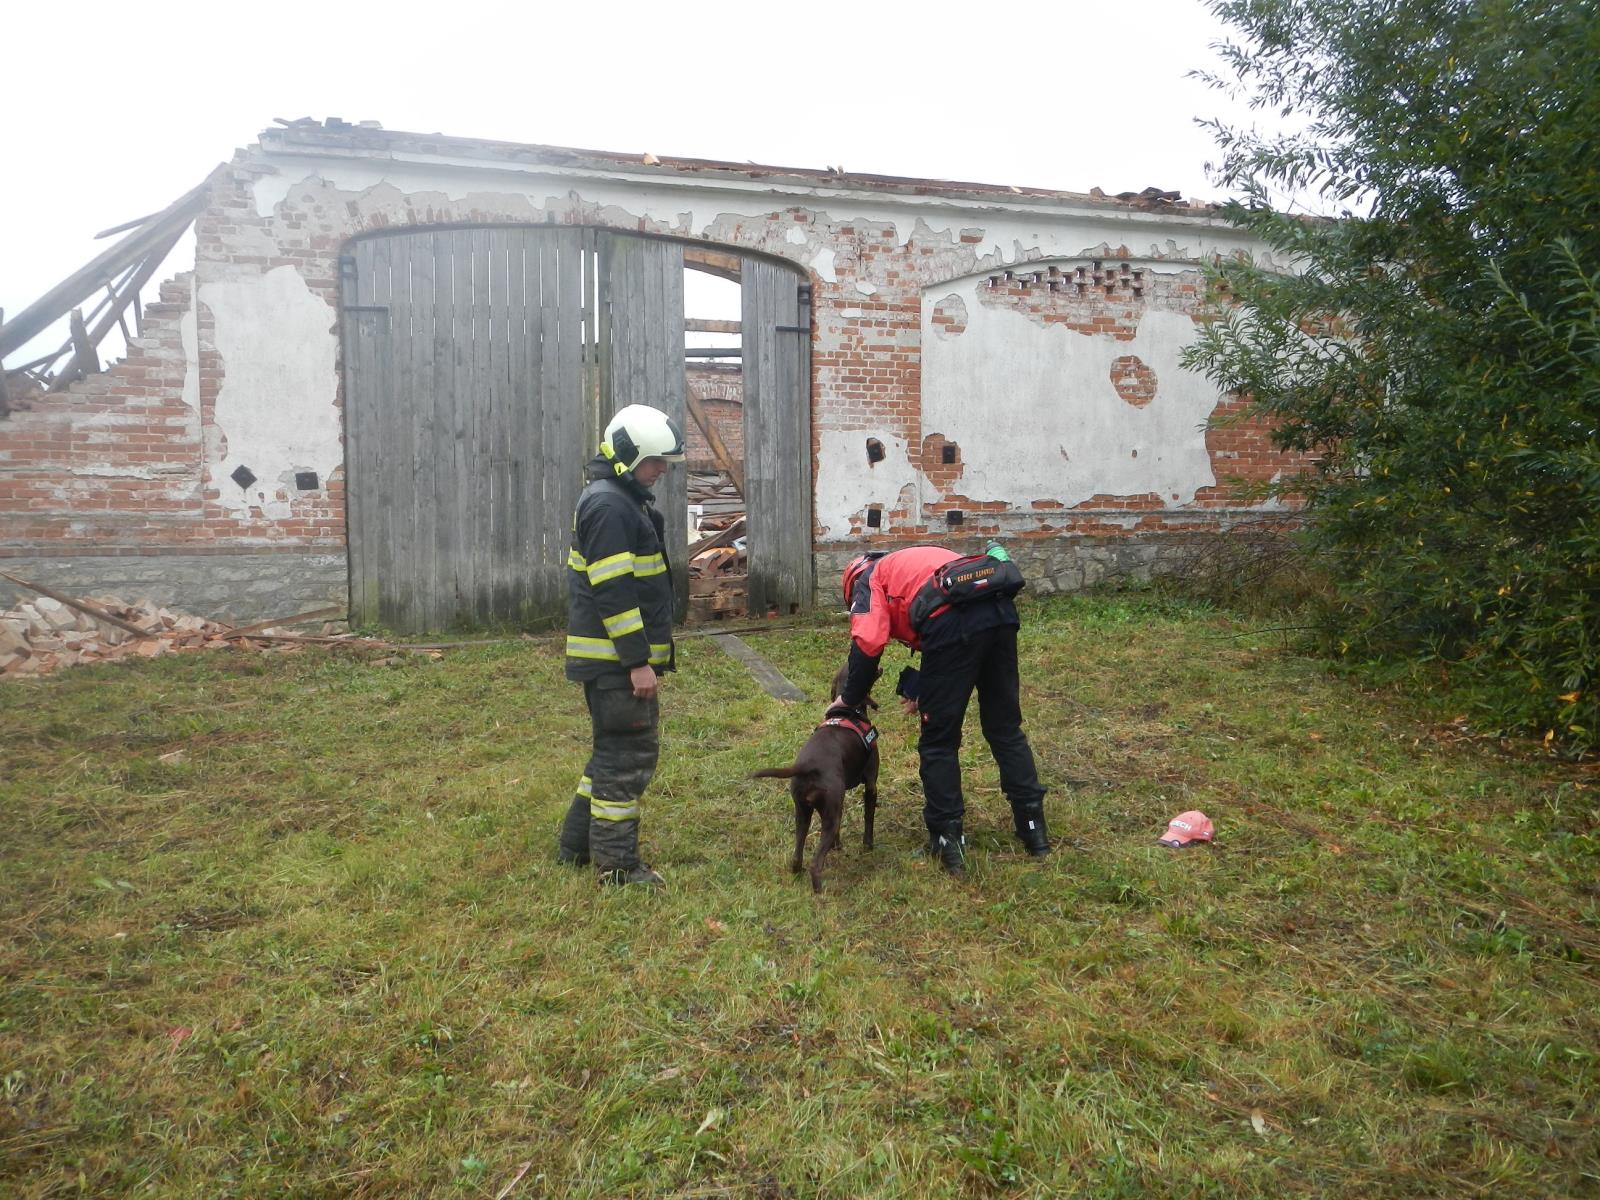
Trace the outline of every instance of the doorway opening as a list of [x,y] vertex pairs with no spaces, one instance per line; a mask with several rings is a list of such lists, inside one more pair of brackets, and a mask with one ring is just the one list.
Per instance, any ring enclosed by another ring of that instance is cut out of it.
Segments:
[[745,454],[742,304],[739,257],[717,252],[693,249],[685,251],[685,343],[688,535],[688,623],[700,623],[741,619],[750,615],[748,580],[750,548]]

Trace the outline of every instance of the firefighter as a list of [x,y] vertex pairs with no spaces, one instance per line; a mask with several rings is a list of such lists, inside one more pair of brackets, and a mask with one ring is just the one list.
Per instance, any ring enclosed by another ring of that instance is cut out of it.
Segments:
[[939,608],[915,629],[912,624],[913,602],[939,568],[960,556],[940,546],[916,546],[886,553],[861,554],[849,563],[842,576],[843,598],[852,615],[847,682],[835,703],[860,704],[878,673],[878,660],[891,639],[923,654],[915,698],[902,701],[907,711],[920,713],[919,755],[929,853],[956,878],[965,877],[964,807],[958,758],[965,712],[976,690],[982,731],[998,767],[1002,789],[1010,804],[1017,836],[1030,856],[1041,857],[1051,853],[1043,811],[1044,788],[1040,785],[1032,752],[1022,728],[1017,651],[1018,613],[1010,595],[988,596]]
[[568,561],[569,617],[565,667],[567,679],[582,683],[592,725],[592,752],[561,828],[557,858],[572,865],[594,864],[601,883],[661,885],[662,877],[639,859],[640,799],[654,773],[659,755],[658,675],[675,668],[671,625],[675,597],[666,555],[663,518],[653,507],[652,487],[685,453],[681,429],[672,418],[651,406],[631,405],[620,410],[607,425],[598,455],[585,467],[588,482],[577,503]]

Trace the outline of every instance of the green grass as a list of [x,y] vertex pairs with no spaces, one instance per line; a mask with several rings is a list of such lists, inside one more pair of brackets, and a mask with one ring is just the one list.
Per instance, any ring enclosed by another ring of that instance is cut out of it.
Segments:
[[[1026,607],[1023,701],[1061,851],[1039,864],[1020,854],[973,716],[965,751],[972,878],[955,885],[912,854],[922,838],[911,721],[885,710],[878,849],[862,852],[857,797],[820,900],[786,871],[791,811],[783,784],[746,778],[755,767],[786,763],[816,720],[846,635],[836,620],[753,639],[818,704],[780,705],[707,640],[688,640],[664,693],[666,755],[646,804],[645,843],[668,889],[607,891],[553,861],[554,833],[587,749],[587,720],[552,643],[492,645],[386,663],[345,654],[212,651],[0,685],[0,986],[0,1194],[39,1196],[495,1196],[531,1160],[512,1196],[1567,1196],[1600,1193],[1599,853],[1594,775],[1460,736],[1448,713],[1365,691],[1289,651],[1271,630],[1183,604],[1109,597]],[[1152,844],[1170,815],[1193,806],[1216,820],[1216,846],[1175,853]]]

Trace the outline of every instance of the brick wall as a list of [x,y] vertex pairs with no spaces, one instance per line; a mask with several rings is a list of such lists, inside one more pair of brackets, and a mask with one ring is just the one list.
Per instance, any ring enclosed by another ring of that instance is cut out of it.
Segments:
[[[687,385],[689,394],[695,397],[728,451],[741,464],[744,454],[742,375],[739,367],[734,365],[708,365],[691,363],[687,369]],[[688,465],[689,470],[711,472],[718,470],[718,465],[707,440],[692,417],[686,430]]]
[[[835,199],[826,212],[783,200],[781,186],[762,193],[771,210],[750,212],[718,199],[703,226],[684,225],[696,203],[640,185],[611,183],[608,202],[586,198],[581,178],[529,184],[527,171],[488,178],[460,160],[461,145],[486,161],[511,150],[461,141],[435,147],[424,138],[408,153],[445,153],[464,182],[448,191],[414,189],[386,177],[382,156],[348,158],[330,173],[253,146],[215,179],[210,203],[197,222],[196,274],[168,283],[125,362],[0,423],[0,557],[56,563],[121,556],[166,557],[192,581],[207,555],[231,555],[261,574],[257,611],[343,593],[344,506],[338,365],[332,358],[322,411],[333,405],[316,486],[302,491],[282,470],[241,487],[223,468],[240,457],[217,405],[242,378],[220,349],[238,330],[218,330],[215,302],[225,289],[291,275],[309,330],[336,355],[340,255],[357,234],[403,226],[500,223],[583,224],[678,237],[787,259],[806,275],[813,287],[812,416],[818,552],[987,533],[1056,543],[1044,560],[1063,582],[1088,576],[1070,565],[1073,548],[1226,527],[1248,518],[1283,519],[1240,501],[1229,480],[1260,483],[1296,463],[1272,451],[1264,429],[1248,424],[1216,426],[1202,435],[1217,483],[1180,502],[1153,494],[1099,494],[1069,505],[1043,494],[973,495],[969,465],[974,449],[925,424],[923,310],[932,338],[971,338],[971,324],[991,309],[1115,344],[1129,340],[1143,313],[1156,309],[1206,318],[1198,269],[1218,235],[1184,226],[1158,246],[1158,219],[1141,217],[1146,258],[1113,241],[1094,247],[1091,237],[1133,237],[1127,210],[1073,217],[1081,224],[1023,242],[1002,198],[962,219],[956,207],[893,220],[871,214],[878,201]],[[1113,354],[1104,384],[1134,414],[1160,410],[1162,381],[1139,354]],[[741,409],[723,373],[700,367],[695,387],[733,452],[743,453]],[[834,528],[821,519],[836,490],[828,473],[843,453],[854,483],[889,480]],[[315,565],[280,596],[272,594],[273,555]],[[277,405],[269,354],[250,384],[264,412]],[[306,334],[258,333],[292,359]],[[864,452],[868,438],[889,449],[875,465]],[[946,524],[953,510],[964,514],[958,531]],[[706,455],[691,428],[691,455]],[[636,204],[615,202],[636,185]],[[867,528],[874,507],[884,523]]]

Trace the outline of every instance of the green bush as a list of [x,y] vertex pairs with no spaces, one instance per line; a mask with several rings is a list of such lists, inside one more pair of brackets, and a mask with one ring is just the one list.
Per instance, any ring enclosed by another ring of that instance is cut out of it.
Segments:
[[[1246,89],[1255,106],[1298,118],[1296,132],[1273,136],[1212,123],[1223,153],[1217,177],[1242,195],[1228,215],[1270,245],[1272,261],[1220,263],[1214,281],[1229,304],[1190,351],[1188,361],[1228,391],[1246,395],[1276,425],[1278,444],[1310,454],[1315,468],[1280,486],[1307,499],[1309,548],[1330,572],[1338,594],[1325,627],[1332,648],[1356,659],[1401,666],[1419,680],[1458,689],[1483,726],[1535,734],[1571,753],[1600,747],[1600,705],[1594,691],[1600,647],[1600,173],[1594,166],[1600,141],[1600,5],[1586,0],[1218,0],[1211,8],[1244,35],[1221,49],[1229,69],[1212,82]],[[1315,219],[1286,211],[1285,198],[1324,206]]]

